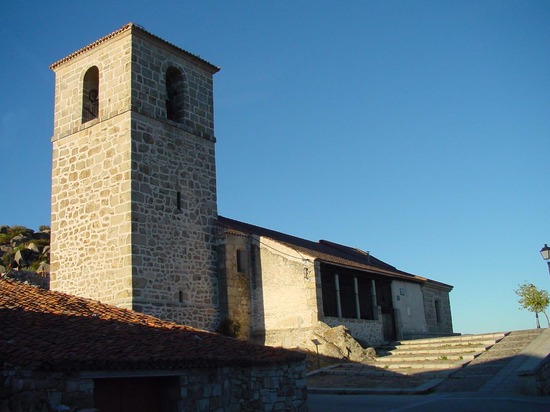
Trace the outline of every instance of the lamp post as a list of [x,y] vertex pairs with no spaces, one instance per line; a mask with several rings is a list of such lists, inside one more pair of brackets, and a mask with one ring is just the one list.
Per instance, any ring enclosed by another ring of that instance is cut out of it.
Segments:
[[543,259],[546,261],[548,266],[549,272],[550,274],[550,248],[546,243],[543,248],[540,251],[541,254]]

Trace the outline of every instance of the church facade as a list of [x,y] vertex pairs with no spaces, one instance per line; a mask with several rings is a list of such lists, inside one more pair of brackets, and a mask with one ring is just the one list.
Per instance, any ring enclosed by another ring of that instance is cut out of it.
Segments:
[[363,346],[375,346],[389,341],[451,335],[453,331],[450,300],[452,286],[400,270],[359,249],[323,240],[315,242],[219,216],[219,242],[218,255],[220,283],[220,307],[223,319],[228,319],[237,325],[238,337],[274,346],[298,347],[316,350],[312,340],[318,339],[326,328],[344,325]]
[[238,326],[237,336],[268,344],[287,347],[308,346],[313,332],[319,325],[345,325],[355,337],[371,345],[398,338],[453,334],[449,294],[452,286],[403,272],[357,249],[325,241],[313,242],[217,216],[213,97],[213,76],[219,68],[131,23],[51,65],[56,75],[52,178],[51,288],[137,311],[182,324],[213,331],[229,321]]

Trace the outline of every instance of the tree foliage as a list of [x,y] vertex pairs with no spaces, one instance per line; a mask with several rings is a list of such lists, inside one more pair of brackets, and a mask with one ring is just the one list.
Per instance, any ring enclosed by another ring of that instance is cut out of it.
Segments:
[[519,304],[525,309],[536,314],[543,313],[545,316],[549,326],[550,326],[550,322],[546,310],[550,304],[550,296],[547,290],[539,289],[533,284],[527,282],[518,286],[520,287],[515,292],[519,297]]

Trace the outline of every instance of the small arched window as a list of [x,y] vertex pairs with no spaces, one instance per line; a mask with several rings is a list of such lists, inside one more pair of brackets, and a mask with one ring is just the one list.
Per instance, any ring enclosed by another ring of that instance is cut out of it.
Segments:
[[174,67],[169,67],[166,72],[166,113],[167,119],[180,123],[182,123],[184,119],[184,100],[185,94],[184,79],[182,73]]
[[95,65],[87,70],[83,82],[83,93],[82,97],[83,101],[82,108],[82,122],[84,123],[98,117],[99,109],[99,70]]

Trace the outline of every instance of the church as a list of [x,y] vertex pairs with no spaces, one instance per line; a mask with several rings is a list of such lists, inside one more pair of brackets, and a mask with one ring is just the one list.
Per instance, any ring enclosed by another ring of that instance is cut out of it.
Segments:
[[372,346],[398,339],[453,335],[450,298],[452,286],[400,270],[362,250],[324,240],[315,242],[217,215],[213,78],[219,67],[131,23],[50,65],[55,74],[51,223],[51,289],[92,299],[203,330],[216,331],[228,326],[234,336],[273,346],[310,348],[319,328],[343,325],[362,344]]

